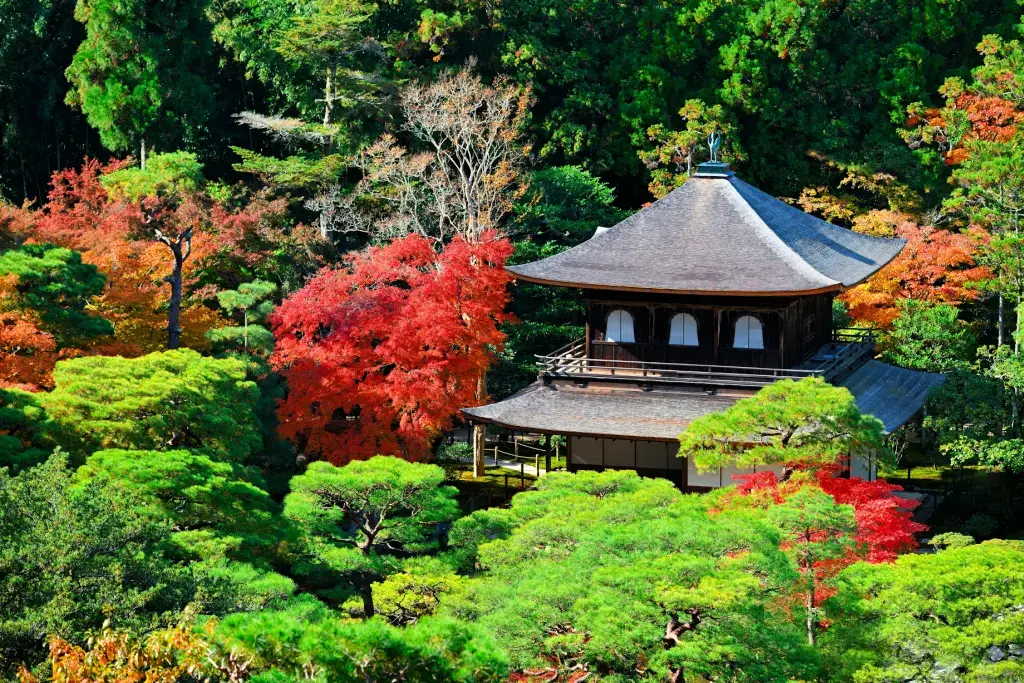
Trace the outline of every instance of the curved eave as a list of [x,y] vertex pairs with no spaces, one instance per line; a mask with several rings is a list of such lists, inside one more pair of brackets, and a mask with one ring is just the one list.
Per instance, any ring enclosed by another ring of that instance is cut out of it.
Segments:
[[689,295],[726,296],[802,296],[843,291],[847,288],[841,283],[837,283],[823,287],[801,290],[762,290],[756,291],[672,289],[600,284],[553,280],[524,274],[515,270],[516,266],[506,266],[506,270],[512,274],[515,279],[538,284],[571,288],[663,294]]
[[895,250],[889,258],[878,266],[877,268],[860,279],[854,282],[846,284],[840,284],[840,291],[845,291],[863,283],[879,272],[887,266],[897,257],[901,254],[907,243],[907,240],[903,238],[889,238],[900,243],[899,248]]
[[850,283],[835,282],[831,285],[815,288],[796,290],[712,290],[659,288],[602,284],[560,280],[538,277],[517,270],[523,266],[505,266],[506,270],[517,280],[544,285],[580,289],[683,295],[727,296],[806,296],[832,292],[843,292],[861,284],[890,264],[902,251],[906,244],[906,240],[901,238],[889,238],[899,243],[899,248],[895,249],[888,259],[858,280]]

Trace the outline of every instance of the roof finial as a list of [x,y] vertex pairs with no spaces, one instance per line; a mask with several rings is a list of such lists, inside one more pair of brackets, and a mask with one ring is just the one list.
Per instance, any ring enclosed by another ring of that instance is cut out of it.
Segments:
[[718,153],[721,143],[721,135],[713,130],[709,135],[707,140],[710,156],[709,162],[718,162]]

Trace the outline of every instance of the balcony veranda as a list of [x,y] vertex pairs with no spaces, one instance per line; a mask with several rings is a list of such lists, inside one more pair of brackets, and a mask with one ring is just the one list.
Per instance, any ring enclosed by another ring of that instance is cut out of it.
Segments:
[[[801,379],[807,377],[820,377],[831,382],[840,380],[874,356],[875,339],[871,330],[852,328],[837,330],[833,336],[833,341],[817,350],[795,368],[765,367],[778,364],[778,351],[735,350],[750,354],[761,353],[757,365],[671,362],[634,359],[634,355],[662,358],[671,353],[673,348],[663,345],[643,345],[650,348],[637,348],[641,345],[620,345],[624,353],[614,353],[611,343],[593,344],[589,356],[584,338],[577,340],[548,355],[537,355],[538,372],[543,380],[566,379],[578,382],[602,381],[633,382],[643,385],[694,385],[706,387],[760,388],[781,379]],[[693,347],[691,353],[699,357],[707,352],[700,347]],[[776,363],[767,357],[773,353]]]

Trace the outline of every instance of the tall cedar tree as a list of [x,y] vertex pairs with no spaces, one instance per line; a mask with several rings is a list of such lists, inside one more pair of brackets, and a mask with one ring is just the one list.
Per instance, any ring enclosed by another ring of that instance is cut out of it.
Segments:
[[475,404],[477,383],[505,339],[498,325],[510,318],[503,312],[509,298],[506,288],[510,278],[502,267],[513,247],[489,233],[473,244],[458,236],[438,254],[427,239],[414,234],[347,259],[343,268],[322,270],[307,286],[283,302],[269,319],[277,341],[272,362],[288,381],[288,394],[279,409],[281,435],[295,442],[302,452],[339,464],[383,453],[415,460],[427,457],[433,440],[450,425],[458,408]]
[[198,135],[213,107],[213,93],[205,78],[211,65],[212,45],[209,25],[205,17],[206,3],[198,0],[165,0],[159,3],[150,3],[143,0],[79,0],[74,16],[86,26],[86,37],[79,47],[66,74],[73,87],[66,98],[68,103],[81,109],[107,148],[116,151],[141,150],[141,163],[145,168],[147,146],[158,145],[166,151],[177,148],[184,139]]
[[323,98],[324,105],[323,126],[331,124],[336,103],[351,104],[360,87],[366,89],[370,79],[348,67],[358,53],[368,48],[364,43],[368,27],[364,26],[373,13],[375,8],[355,0],[327,0],[312,4],[313,10],[309,15],[292,17],[291,26],[277,33],[275,49],[286,60],[298,66],[306,66],[325,75]]

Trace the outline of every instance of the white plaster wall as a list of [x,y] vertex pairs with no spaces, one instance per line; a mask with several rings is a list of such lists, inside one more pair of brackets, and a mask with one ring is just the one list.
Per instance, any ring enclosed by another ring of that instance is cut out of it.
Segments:
[[763,465],[759,465],[754,468],[755,472],[771,471],[775,473],[776,477],[781,478],[784,472],[784,467],[781,465],[771,465],[767,466]]
[[869,459],[861,456],[852,456],[850,464],[851,473],[851,477],[858,477],[867,481],[875,481],[877,477],[877,465],[873,459]]
[[753,468],[744,468],[746,469],[732,467],[722,468],[721,485],[724,486],[728,486],[740,483],[740,480],[734,478],[734,476],[741,476],[755,473]]
[[687,458],[687,478],[686,483],[690,486],[713,487],[719,487],[721,484],[721,471],[713,471],[702,474],[698,473],[695,465],[692,459]]
[[572,463],[576,464],[598,466],[602,465],[602,440],[597,438],[572,436],[570,445],[571,459]]
[[681,464],[675,454],[677,448],[674,444],[665,442],[637,441],[637,468],[668,469],[672,460],[677,461],[677,467]]
[[634,468],[636,461],[636,449],[635,442],[631,440],[619,439],[604,439],[604,465],[608,467],[625,468],[623,467]]

